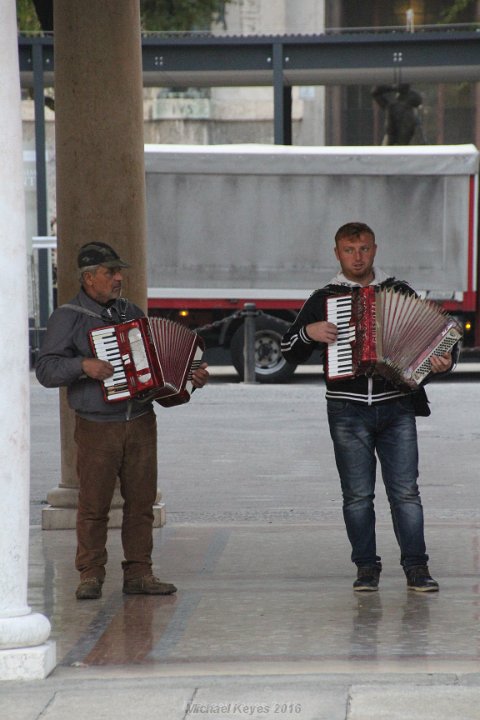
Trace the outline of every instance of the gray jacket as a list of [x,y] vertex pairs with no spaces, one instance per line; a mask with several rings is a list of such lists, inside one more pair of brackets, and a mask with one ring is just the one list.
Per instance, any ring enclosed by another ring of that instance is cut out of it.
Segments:
[[[107,403],[104,399],[101,382],[88,377],[83,373],[81,365],[84,358],[93,356],[89,341],[88,332],[95,327],[114,324],[106,312],[106,308],[93,300],[82,289],[66,306],[61,306],[54,311],[49,319],[45,338],[35,368],[37,378],[42,385],[49,388],[66,386],[69,406],[79,415],[87,419],[101,422],[129,420],[153,409],[151,403],[142,403],[133,400]],[[127,301],[125,309],[125,320],[137,319],[145,314],[139,307]],[[100,317],[91,316],[68,307],[68,305],[76,305]]]

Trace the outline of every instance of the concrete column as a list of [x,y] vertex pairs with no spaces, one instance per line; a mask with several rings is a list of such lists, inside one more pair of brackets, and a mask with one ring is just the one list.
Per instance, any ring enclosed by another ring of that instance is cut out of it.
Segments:
[[27,258],[23,177],[21,116],[16,19],[16,6],[14,0],[0,0],[0,64],[2,75],[0,86],[0,106],[2,110],[2,132],[0,136],[0,244],[2,248],[2,272],[0,276],[0,306],[4,338],[0,358],[3,411],[0,415],[0,485],[2,500],[2,517],[0,526],[0,680],[37,679],[46,677],[55,665],[55,644],[47,641],[50,634],[50,623],[43,615],[32,613],[27,604],[29,513],[30,420],[29,409],[29,389],[27,274]]
[[[58,303],[68,302],[78,291],[76,259],[80,245],[94,240],[110,243],[133,268],[125,272],[125,296],[146,310],[146,222],[143,135],[143,95],[141,53],[140,14],[138,0],[82,0],[54,0],[55,58],[56,157],[58,265]],[[61,422],[62,478],[60,486],[47,495],[50,506],[45,509],[42,522],[45,529],[74,527],[78,488],[75,466],[75,449],[73,439],[73,416],[62,393],[60,404]],[[111,526],[119,526],[121,497],[117,494],[111,514]],[[163,523],[162,505],[154,507],[157,526]]]

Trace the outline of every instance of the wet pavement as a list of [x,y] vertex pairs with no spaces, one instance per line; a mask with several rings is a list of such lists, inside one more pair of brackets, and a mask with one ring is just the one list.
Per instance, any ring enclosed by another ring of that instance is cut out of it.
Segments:
[[[32,563],[38,562],[30,576],[30,602],[35,609],[46,613],[52,623],[59,667],[85,668],[136,665],[165,674],[200,670],[206,664],[210,669],[249,674],[253,666],[271,675],[281,666],[294,673],[298,666],[316,672],[422,673],[443,672],[477,672],[480,668],[480,569],[478,565],[478,533],[470,526],[434,524],[428,535],[437,555],[451,553],[448,548],[471,535],[472,541],[448,572],[439,561],[435,563],[442,592],[430,595],[408,592],[393,549],[382,555],[387,568],[382,574],[379,593],[353,593],[351,589],[352,571],[346,558],[343,526],[328,522],[320,528],[308,525],[274,526],[202,526],[180,525],[155,531],[155,554],[161,577],[175,582],[180,589],[175,596],[163,598],[122,596],[121,587],[119,530],[111,531],[109,571],[100,602],[76,602],[72,595],[78,579],[71,567],[76,543],[72,532],[32,530]],[[380,532],[387,542],[390,527],[381,525]]]
[[75,601],[74,592],[78,579],[74,569],[75,531],[41,531],[40,514],[47,491],[59,484],[58,416],[56,392],[42,389],[32,376],[32,486],[29,603],[50,619],[58,666],[47,680],[30,683],[3,683],[0,688],[0,717],[16,720],[71,718],[181,718],[296,717],[302,720],[365,720],[425,718],[480,719],[480,509],[478,481],[480,383],[472,376],[430,385],[432,417],[419,419],[422,494],[431,571],[442,587],[438,595],[407,592],[381,481],[377,490],[378,544],[384,567],[378,593],[353,594],[354,573],[342,519],[339,488],[328,430],[321,382],[312,374],[284,386],[243,385],[227,373],[212,368],[212,382],[185,407],[159,410],[159,483],[167,509],[167,526],[155,530],[155,572],[180,588],[175,596],[158,598],[122,595],[120,530],[109,530],[107,578],[100,601]]

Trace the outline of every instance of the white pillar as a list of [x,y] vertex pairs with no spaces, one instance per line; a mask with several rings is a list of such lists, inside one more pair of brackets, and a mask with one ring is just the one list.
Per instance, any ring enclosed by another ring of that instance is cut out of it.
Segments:
[[55,665],[55,643],[49,642],[50,624],[47,618],[31,611],[27,604],[29,520],[29,481],[30,445],[27,281],[27,252],[26,248],[19,74],[15,0],[0,0],[0,106],[2,110],[2,131],[0,135],[0,244],[2,250],[2,267],[0,275],[0,309],[3,339],[0,350],[0,366],[2,409],[0,416],[0,491],[2,499],[2,514],[0,526],[0,680],[45,678]]

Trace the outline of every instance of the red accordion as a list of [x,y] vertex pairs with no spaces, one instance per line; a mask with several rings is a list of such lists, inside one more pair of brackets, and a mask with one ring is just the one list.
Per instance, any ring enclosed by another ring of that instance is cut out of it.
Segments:
[[430,356],[447,353],[463,335],[457,321],[432,302],[391,288],[387,289],[376,286],[362,288],[354,288],[350,294],[329,296],[326,301],[326,320],[337,325],[338,331],[337,341],[327,347],[326,376],[331,380],[376,373],[385,377],[397,386],[410,390],[418,387],[431,370]]
[[204,342],[197,334],[180,324],[163,318],[141,318],[114,325],[98,327],[90,331],[90,343],[95,357],[110,362],[115,368],[114,375],[103,382],[104,399],[109,403],[134,398],[141,400],[152,399],[167,407],[188,402],[193,388],[191,380],[192,371],[200,365],[204,349]]

